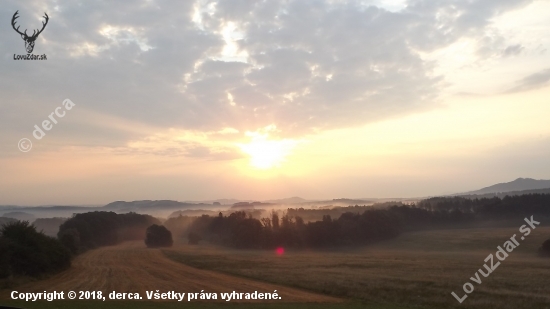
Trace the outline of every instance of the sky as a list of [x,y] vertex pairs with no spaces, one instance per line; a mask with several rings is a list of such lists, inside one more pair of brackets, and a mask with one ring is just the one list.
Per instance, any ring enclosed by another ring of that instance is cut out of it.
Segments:
[[[102,205],[116,200],[169,199],[183,201],[228,198],[261,200],[299,196],[307,199],[421,197],[468,191],[518,178],[550,179],[550,0],[437,0],[309,1],[277,0],[187,1],[165,0],[121,1],[26,1],[5,0],[0,9],[0,56],[0,205]],[[36,39],[33,55],[47,55],[47,60],[13,60],[26,52],[24,40],[9,24],[17,10],[19,31],[42,29],[44,12],[50,17],[46,26]]]

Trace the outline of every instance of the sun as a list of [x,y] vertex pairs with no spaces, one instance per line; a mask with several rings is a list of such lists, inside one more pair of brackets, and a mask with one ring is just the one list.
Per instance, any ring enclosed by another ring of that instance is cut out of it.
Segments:
[[298,142],[291,140],[268,140],[267,134],[259,134],[256,133],[252,134],[247,134],[253,138],[248,144],[239,144],[239,146],[242,151],[250,156],[250,164],[254,167],[260,169],[268,169],[280,166],[285,160],[285,157],[289,154],[296,144]]

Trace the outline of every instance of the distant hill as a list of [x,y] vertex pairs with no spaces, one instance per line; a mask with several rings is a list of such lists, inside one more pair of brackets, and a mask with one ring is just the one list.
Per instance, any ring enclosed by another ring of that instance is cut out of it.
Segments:
[[203,204],[207,204],[220,203],[220,205],[233,205],[234,203],[243,202],[250,202],[253,200],[248,200],[230,199],[217,199],[213,200],[204,200],[200,201],[194,200],[189,200],[182,202],[185,203],[196,204],[200,203]]
[[337,198],[339,199],[333,199],[332,202],[337,204],[348,205],[363,205],[375,202],[373,200],[359,199]]
[[497,184],[474,191],[467,192],[458,194],[453,194],[462,196],[465,195],[481,195],[493,193],[499,193],[521,191],[531,190],[550,189],[550,180],[539,180],[528,178],[519,178],[515,180],[510,182]]
[[272,206],[273,206],[277,205],[273,203],[255,202],[239,202],[232,205],[230,209],[231,210],[246,210],[259,209]]
[[206,203],[210,202],[213,203],[217,202],[221,204],[222,205],[231,205],[235,203],[239,202],[242,200],[232,199],[216,199],[218,200],[206,201],[202,201]]
[[123,201],[118,201],[108,204],[101,208],[102,211],[112,211],[118,213],[136,212],[137,213],[146,213],[154,216],[163,217],[167,217],[175,211],[184,210],[213,210],[220,209],[220,205],[216,205],[209,203],[205,203],[201,202],[197,203],[182,202],[171,200],[142,200],[138,201],[133,201],[129,202]]
[[[254,202],[257,200],[253,200],[243,199],[245,200],[237,199],[230,199],[224,198],[226,199],[207,200],[201,201],[185,201],[185,203],[190,203],[194,204],[199,203],[207,203],[213,204],[211,203],[217,202],[223,205],[233,205],[237,203],[246,202]],[[308,200],[298,197],[289,197],[291,198],[274,199],[261,201],[266,203],[279,204],[277,205],[296,204],[303,203],[312,201]]]
[[168,208],[183,208],[187,204],[179,202],[167,200],[156,201],[146,200],[141,201],[134,201],[130,202],[122,201],[118,201],[110,203],[102,207],[106,210],[132,211],[134,211],[141,209],[161,207],[163,208],[167,207]]
[[0,217],[0,227],[5,224],[12,222],[16,222],[17,220],[12,218],[4,217]]
[[[8,207],[0,208],[0,214],[4,211],[9,210],[2,215],[8,217],[13,216],[14,212],[16,214],[22,212],[29,214],[37,218],[67,217],[71,217],[74,213],[81,213],[101,210],[101,208],[95,207],[69,206],[10,206]],[[27,220],[32,222],[35,218],[27,218],[22,220]]]
[[495,197],[502,198],[506,196],[514,196],[530,194],[550,194],[550,188],[545,189],[527,190],[517,191],[501,192],[482,194],[468,194],[458,195],[458,196],[467,198],[472,199],[479,198],[477,199],[486,198],[490,198]]
[[212,206],[211,204],[207,204],[201,203],[196,204],[184,202],[180,202],[171,200],[142,200],[140,201],[133,201],[129,202],[123,201],[116,201],[108,204],[103,207],[104,210],[108,210],[120,212],[156,210],[178,210],[188,208],[195,208],[198,206]]
[[36,218],[35,216],[29,213],[23,212],[7,212],[9,213],[5,213],[1,216],[5,217],[12,218],[17,220],[33,222]]
[[70,217],[74,214],[98,211],[111,211],[117,213],[126,213],[130,212],[143,213],[147,213],[156,216],[165,217],[177,210],[194,209],[213,209],[221,207],[212,204],[180,202],[169,200],[143,200],[139,201],[116,201],[101,207],[63,206],[35,206],[29,207],[7,206],[0,208],[0,215],[7,217],[11,217],[20,220],[27,220],[31,222],[36,218],[65,218]]
[[170,218],[176,218],[180,216],[187,216],[191,217],[196,216],[194,217],[205,215],[213,216],[217,216],[218,215],[220,211],[216,211],[199,209],[185,209],[187,210],[182,210],[176,211],[172,213],[167,217]]
[[272,200],[268,200],[264,201],[265,203],[282,204],[298,204],[300,203],[311,202],[307,200],[300,197],[291,197],[289,198],[278,199]]
[[33,224],[36,228],[37,231],[42,231],[45,235],[53,237],[57,237],[57,234],[59,230],[59,226],[65,222],[68,218],[37,218],[33,223]]

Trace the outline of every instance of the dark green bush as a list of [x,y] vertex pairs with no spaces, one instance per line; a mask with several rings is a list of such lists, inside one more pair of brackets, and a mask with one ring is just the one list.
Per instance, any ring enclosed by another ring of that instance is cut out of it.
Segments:
[[149,248],[166,247],[170,247],[173,245],[173,241],[171,232],[165,227],[161,225],[154,224],[147,228],[146,232],[145,243]]
[[9,241],[7,238],[3,237],[0,236],[0,278],[4,278],[8,277],[11,273],[11,267],[9,261],[10,261],[9,248]]
[[70,267],[71,255],[68,249],[56,239],[45,235],[36,231],[35,227],[27,221],[18,221],[4,225],[0,231],[0,265],[3,265],[0,275],[4,277],[11,275],[25,275],[35,277],[45,274],[63,270]]
[[75,255],[84,250],[82,248],[81,250],[80,236],[78,230],[74,228],[68,228],[70,229],[65,229],[59,232],[58,237],[62,244],[70,250]]
[[550,239],[549,239],[545,241],[539,249],[538,252],[541,257],[550,257]]

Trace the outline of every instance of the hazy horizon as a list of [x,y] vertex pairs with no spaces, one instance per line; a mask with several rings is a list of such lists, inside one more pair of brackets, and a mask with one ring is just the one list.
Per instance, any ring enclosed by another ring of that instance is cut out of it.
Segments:
[[[268,199],[264,198],[253,199],[244,197],[240,198],[234,197],[224,197],[212,199],[194,200],[172,200],[173,201],[185,203],[200,203],[227,202],[221,205],[231,205],[235,202],[281,202],[281,204],[288,205],[312,202],[325,202],[338,199],[361,200],[369,201],[369,199],[375,202],[385,201],[416,200],[439,196],[445,196],[461,194],[468,194],[472,192],[482,191],[482,189],[487,189],[487,187],[504,184],[510,182],[503,182],[501,183],[492,184],[490,186],[459,192],[446,192],[439,194],[435,194],[427,196],[395,196],[373,197],[366,197],[342,196],[322,199],[322,198],[295,196],[291,196],[272,198]],[[106,202],[102,204],[34,204],[30,205],[14,204],[0,204],[0,206],[40,207],[59,206],[95,207],[102,207],[111,203],[123,201],[124,202],[167,200],[171,200],[172,199],[160,199],[125,200],[114,200]],[[539,190],[536,188],[530,188],[528,189],[518,189],[510,190],[515,192],[522,191]],[[304,201],[296,202],[285,202],[283,200],[294,199],[297,198],[301,199]],[[537,181],[550,181],[550,180],[538,179],[531,179]],[[509,183],[511,183],[524,178],[520,177]],[[488,194],[479,192],[473,194]],[[501,192],[508,192],[506,191],[498,191]]]
[[[35,0],[24,3],[8,0],[0,7],[2,65],[0,115],[0,205],[102,205],[113,201],[156,200],[201,201],[227,198],[268,200],[297,196],[307,199],[421,197],[470,191],[519,178],[550,179],[550,105],[547,101],[550,93],[550,2],[538,0],[428,2],[416,0],[328,1],[307,2],[295,1],[166,1],[144,0],[138,3],[61,3],[51,0]],[[46,11],[50,22],[37,39],[33,54],[47,54],[47,61],[14,61],[14,54],[25,54],[25,43],[8,23],[18,10],[20,30],[40,27]],[[67,99],[75,103],[39,140],[32,133]],[[33,143],[28,153],[18,150],[18,142],[25,137]]]

